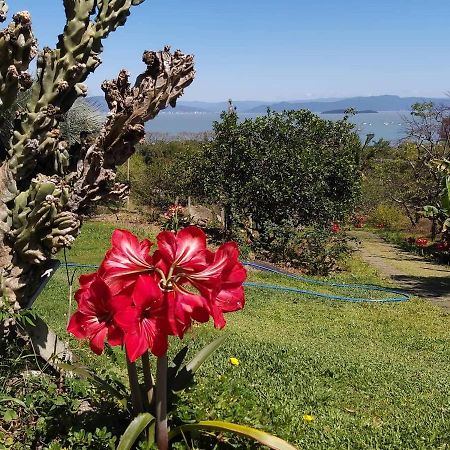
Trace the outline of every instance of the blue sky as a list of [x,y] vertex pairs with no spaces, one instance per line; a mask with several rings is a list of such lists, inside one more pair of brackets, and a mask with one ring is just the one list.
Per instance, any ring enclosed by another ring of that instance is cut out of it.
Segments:
[[[197,79],[184,95],[186,100],[218,101],[223,99],[276,101],[325,97],[343,97],[359,95],[397,94],[403,96],[444,96],[450,89],[450,35],[448,25],[450,14],[450,2],[446,0],[197,0],[148,0],[134,9],[128,23],[107,40],[102,58],[104,63],[89,80],[90,95],[98,95],[102,79],[114,77],[122,67],[136,74],[142,71],[141,55],[144,49],[159,49],[168,44],[194,54],[196,58]],[[62,0],[9,0],[10,9],[15,11],[27,9],[32,13],[35,31],[41,46],[53,46],[64,25]]]

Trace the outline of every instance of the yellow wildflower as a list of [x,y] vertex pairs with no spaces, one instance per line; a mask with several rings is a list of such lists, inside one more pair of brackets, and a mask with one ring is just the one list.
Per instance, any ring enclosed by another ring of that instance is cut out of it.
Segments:
[[236,357],[231,357],[229,361],[230,361],[230,363],[234,366],[238,366],[240,363],[239,359],[235,358]]
[[304,421],[309,423],[310,422],[311,422],[315,420],[315,417],[312,415],[303,415],[303,419]]

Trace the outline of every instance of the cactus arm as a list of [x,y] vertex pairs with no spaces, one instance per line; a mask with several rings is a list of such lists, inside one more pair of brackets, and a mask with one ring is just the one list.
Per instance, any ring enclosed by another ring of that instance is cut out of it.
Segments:
[[102,86],[110,111],[107,121],[93,144],[84,143],[83,157],[78,160],[77,168],[72,177],[73,183],[68,208],[71,212],[80,212],[90,203],[103,198],[122,197],[127,194],[126,186],[114,184],[116,168],[127,160],[134,152],[135,146],[145,135],[144,123],[154,117],[170,104],[174,105],[186,87],[191,84],[195,76],[193,56],[177,51],[172,54],[167,46],[162,52],[145,52],[143,60],[147,67],[146,71],[137,78],[134,87],[130,87],[128,73],[122,70],[116,80],[104,82]]
[[8,6],[5,0],[0,0],[0,23],[5,21],[8,11]]
[[[47,172],[56,165],[60,174],[65,172],[68,162],[65,147],[57,133],[62,114],[68,111],[78,97],[86,95],[87,90],[83,83],[89,74],[95,70],[101,62],[98,55],[102,52],[102,42],[112,32],[125,23],[131,7],[141,2],[129,0],[116,0],[98,3],[93,0],[64,0],[67,21],[63,33],[59,38],[56,50],[44,49],[38,59],[38,77],[33,87],[33,96],[27,107],[27,111],[18,123],[10,145],[10,168],[18,180],[29,181],[38,160],[37,155],[48,161],[41,162],[40,171]],[[90,19],[97,12],[94,21]]]
[[[33,35],[31,28],[31,21],[29,13],[25,12],[21,12],[14,15],[11,24],[6,28],[0,31],[0,106],[8,108],[15,100],[19,90],[28,89],[31,85],[31,77],[27,72],[28,66],[37,53],[37,42]],[[2,5],[0,2],[0,19],[2,16]]]
[[[71,108],[76,98],[86,93],[83,83],[88,75],[99,65],[103,40],[125,22],[132,7],[140,4],[144,0],[64,0],[66,24],[55,49],[44,48],[37,57],[37,77],[31,89],[31,95],[26,107],[15,120],[6,158],[0,165],[0,311],[15,311],[27,305],[34,293],[53,253],[71,244],[80,230],[80,213],[91,202],[108,198],[123,198],[128,192],[127,186],[115,183],[116,168],[132,155],[136,145],[145,135],[145,122],[155,117],[161,109],[174,104],[195,76],[193,58],[178,51],[172,54],[167,48],[160,52],[145,52],[144,57],[146,69],[131,87],[128,72],[122,71],[117,79],[102,85],[110,112],[98,136],[94,140],[84,137],[70,147],[64,140],[60,128],[63,114]],[[5,104],[15,97],[17,91],[26,87],[26,70],[36,51],[36,42],[31,32],[31,23],[28,13],[19,13],[5,30],[0,31],[0,98]],[[5,1],[0,0],[0,22],[5,17],[7,8]],[[20,76],[12,81],[8,76],[12,65]]]

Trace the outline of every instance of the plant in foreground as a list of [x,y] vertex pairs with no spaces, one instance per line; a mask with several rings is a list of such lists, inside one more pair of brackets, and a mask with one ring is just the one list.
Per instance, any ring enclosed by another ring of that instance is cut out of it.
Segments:
[[[116,230],[112,237],[112,245],[97,273],[80,276],[80,287],[75,296],[78,306],[69,323],[68,331],[80,339],[88,339],[93,353],[102,354],[106,341],[112,346],[121,345],[125,348],[133,409],[136,417],[123,436],[118,448],[129,448],[146,428],[149,443],[155,434],[158,448],[164,450],[168,448],[169,439],[185,432],[204,430],[230,431],[253,438],[272,448],[293,448],[283,441],[254,429],[224,422],[215,421],[184,425],[168,433],[167,414],[168,394],[184,389],[201,363],[220,345],[222,339],[214,342],[201,351],[192,362],[179,369],[188,350],[184,349],[174,358],[175,367],[168,368],[167,350],[169,336],[183,337],[195,322],[206,323],[211,316],[217,329],[226,325],[224,314],[242,309],[245,302],[243,284],[246,278],[246,270],[239,261],[239,249],[234,242],[225,243],[214,252],[206,248],[206,235],[199,228],[190,226],[176,233],[164,231],[157,236],[156,250],[150,254],[153,244],[147,240],[140,242],[136,236],[125,230]],[[149,352],[157,357],[156,385],[150,371]],[[142,395],[136,362],[140,357],[142,362],[145,396]]]
[[183,209],[180,205],[174,204],[169,206],[162,216],[164,220],[162,227],[163,230],[173,231],[177,232],[189,223],[189,218],[184,216]]

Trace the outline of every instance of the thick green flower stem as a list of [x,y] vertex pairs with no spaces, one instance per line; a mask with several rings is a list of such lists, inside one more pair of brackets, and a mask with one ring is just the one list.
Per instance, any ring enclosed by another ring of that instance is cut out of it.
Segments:
[[167,354],[157,359],[157,373],[156,396],[156,439],[158,450],[168,450],[168,439],[167,416],[167,375],[168,363]]
[[153,393],[154,383],[153,378],[151,373],[151,369],[149,355],[148,351],[141,356],[142,362],[142,366],[144,378],[144,382],[146,398],[145,400],[146,406],[147,411],[152,403],[153,399]]
[[140,389],[136,364],[130,361],[127,356],[127,365],[129,381],[131,393],[131,398],[133,409],[133,414],[136,416],[145,411],[144,410],[143,403],[141,394]]

